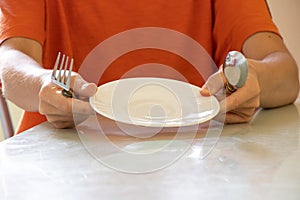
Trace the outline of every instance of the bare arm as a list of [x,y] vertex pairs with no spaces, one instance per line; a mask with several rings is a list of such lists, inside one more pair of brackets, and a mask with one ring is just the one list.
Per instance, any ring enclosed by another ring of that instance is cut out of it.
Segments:
[[249,64],[253,67],[256,72],[258,76],[258,80],[261,92],[260,93],[260,107],[268,108],[280,106],[294,102],[297,97],[299,89],[298,70],[297,65],[295,61],[284,44],[281,38],[277,35],[273,33],[264,32],[262,33],[258,33],[250,37],[244,44],[243,48],[243,52],[248,59],[249,57]]
[[6,98],[13,102],[20,107],[25,110],[35,112],[39,110],[39,94],[41,87],[43,83],[43,79],[50,75],[50,71],[46,70],[41,67],[42,53],[42,49],[41,45],[37,42],[33,40],[25,38],[12,38],[7,40],[1,45],[0,50],[0,78],[2,82],[4,89],[4,94]]
[[[66,128],[74,126],[74,113],[77,117],[77,122],[84,120],[91,114],[94,112],[86,100],[96,92],[97,86],[93,83],[87,83],[78,73],[72,73],[72,77],[71,86],[78,99],[68,98],[61,94],[61,88],[51,83],[51,74],[52,70],[46,70],[41,66],[42,54],[42,46],[36,41],[24,38],[12,38],[3,43],[0,48],[0,76],[4,89],[4,96],[25,110],[33,112],[39,112],[44,115],[45,115],[48,121],[58,128]],[[75,88],[73,87],[75,80],[77,84]]]

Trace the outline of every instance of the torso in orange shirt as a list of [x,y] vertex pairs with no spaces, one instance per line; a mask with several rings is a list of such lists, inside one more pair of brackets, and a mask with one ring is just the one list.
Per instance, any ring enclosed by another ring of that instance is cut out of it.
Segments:
[[[242,42],[250,35],[258,31],[278,31],[272,23],[264,1],[262,0],[243,1],[231,0],[226,1],[220,0],[213,1],[209,0],[190,0],[186,1],[178,0],[152,0],[136,1],[132,0],[124,1],[120,0],[106,1],[79,0],[73,1],[55,1],[51,0],[39,1],[32,1],[20,0],[18,4],[5,0],[19,17],[5,23],[12,28],[2,31],[1,40],[14,36],[26,36],[39,41],[44,46],[43,63],[44,67],[51,69],[58,51],[68,54],[75,59],[77,71],[90,52],[98,45],[112,37],[126,31],[139,28],[152,27],[162,28],[183,34],[195,41],[204,48],[205,52],[213,58],[218,67],[230,49],[241,50]],[[204,82],[205,77],[198,73],[194,66],[186,59],[176,54],[165,50],[153,48],[135,49],[120,56],[107,66],[98,84],[100,84],[123,77],[132,68],[149,63],[158,63],[175,69],[174,74],[162,73],[157,72],[157,75],[179,79],[183,77],[187,78],[189,82],[201,86]],[[261,13],[256,20],[245,18],[241,20],[248,20],[250,25],[254,25],[248,28],[243,28],[242,23],[235,20],[236,24],[228,24],[233,16],[232,11],[236,10],[238,16],[245,12],[239,7]],[[45,118],[37,113],[25,113],[19,132],[27,129],[45,120]],[[15,24],[19,21],[22,25],[18,28],[14,28],[11,24]],[[106,50],[114,54],[114,48]],[[238,34],[239,28],[243,30],[243,34]],[[239,37],[230,38],[231,34]],[[107,59],[99,55],[99,59]],[[238,33],[231,33],[234,29]],[[26,7],[31,9],[28,13]],[[263,21],[259,25],[257,21]],[[132,43],[138,42],[133,39]],[[221,19],[218,15],[223,15]]]

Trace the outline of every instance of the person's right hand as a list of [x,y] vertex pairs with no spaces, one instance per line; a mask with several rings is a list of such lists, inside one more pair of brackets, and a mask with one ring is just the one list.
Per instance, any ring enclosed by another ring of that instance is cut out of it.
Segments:
[[45,81],[40,91],[39,96],[39,112],[46,116],[47,120],[57,128],[70,128],[83,121],[90,115],[94,113],[93,109],[92,109],[87,100],[90,96],[94,95],[97,90],[96,84],[86,82],[80,75],[76,73],[72,73],[71,87],[76,97],[77,98],[69,98],[62,95],[62,89],[58,86],[51,82],[51,77],[45,77]]

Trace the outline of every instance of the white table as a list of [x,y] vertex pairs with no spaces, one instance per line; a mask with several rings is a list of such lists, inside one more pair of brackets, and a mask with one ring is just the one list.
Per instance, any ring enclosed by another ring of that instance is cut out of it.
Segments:
[[[122,199],[201,199],[256,200],[260,199],[267,200],[300,200],[300,119],[298,111],[300,107],[299,101],[293,105],[271,110],[263,110],[258,113],[253,121],[249,124],[229,125],[225,126],[220,137],[215,136],[205,137],[201,135],[195,139],[193,144],[177,161],[165,168],[151,173],[134,174],[121,172],[108,167],[87,150],[75,129],[57,130],[47,123],[39,125],[19,135],[0,143],[0,200],[32,200],[36,199],[51,200],[65,200]],[[120,144],[120,148],[137,148],[147,144],[153,146],[139,153],[146,153],[154,149],[156,145],[162,142],[171,141],[171,136],[167,134],[162,135],[153,139],[149,143],[122,136],[112,136],[113,144]],[[217,143],[209,154],[204,159],[199,156],[204,138]],[[168,155],[172,156],[174,152],[181,152],[181,141],[177,140],[174,147],[162,149],[164,156]],[[116,156],[115,152],[108,150],[104,156],[110,156],[121,169],[124,163],[124,158]],[[160,162],[166,157],[162,157],[157,160],[152,158],[151,163]],[[131,167],[135,165],[130,158],[127,163]],[[176,145],[180,146],[176,150]]]

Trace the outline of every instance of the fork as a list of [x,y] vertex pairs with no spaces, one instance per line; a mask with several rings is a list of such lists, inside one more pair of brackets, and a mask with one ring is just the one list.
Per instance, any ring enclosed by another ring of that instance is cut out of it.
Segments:
[[67,56],[64,54],[63,54],[61,59],[61,52],[59,52],[56,59],[53,69],[51,77],[52,82],[63,89],[62,92],[62,94],[66,97],[70,98],[74,97],[72,89],[70,87],[71,78],[71,74],[73,66],[74,61],[73,57],[70,62],[69,64],[69,56]]

